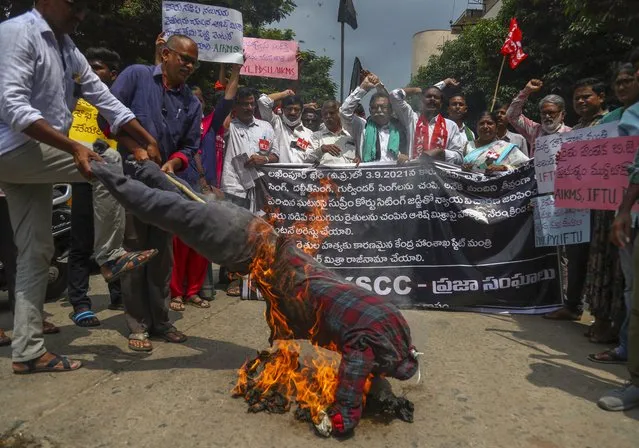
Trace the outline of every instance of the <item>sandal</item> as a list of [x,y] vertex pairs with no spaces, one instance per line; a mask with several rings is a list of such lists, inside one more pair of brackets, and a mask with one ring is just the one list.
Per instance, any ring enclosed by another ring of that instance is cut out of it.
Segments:
[[[70,360],[69,358],[50,353],[54,357],[44,366],[38,366],[37,363],[42,357],[31,360],[30,361],[14,363],[13,373],[21,375],[48,372],[67,372],[76,370],[83,366],[80,360]],[[26,370],[16,370],[15,365],[22,365],[26,366]]]
[[627,360],[619,356],[615,349],[610,349],[608,350],[594,354],[589,354],[587,358],[591,361],[594,362],[606,364],[626,364]]
[[188,297],[185,302],[186,303],[195,307],[203,309],[210,308],[210,303],[202,299],[199,295],[194,295],[189,297]]
[[[149,334],[145,332],[143,333],[131,333],[128,337],[128,348],[133,351],[140,352],[151,352],[153,349],[152,343],[149,339]],[[137,344],[134,342],[142,342],[142,344]]]
[[112,260],[105,263],[101,268],[102,275],[107,283],[110,283],[118,279],[125,273],[143,266],[159,253],[157,249],[148,250],[133,252],[128,252],[116,260]]
[[124,305],[123,303],[110,303],[107,308],[110,310],[119,311],[123,311],[125,310]]
[[241,294],[241,280],[237,279],[232,281],[231,282],[227,287],[226,294],[230,297],[239,297]]
[[74,322],[76,326],[85,328],[92,327],[96,327],[101,325],[99,320],[95,314],[90,310],[82,310],[84,311],[72,312],[69,315],[70,319]]
[[45,321],[43,321],[43,334],[46,335],[56,334],[60,333],[60,328],[49,322]]
[[168,330],[162,333],[158,332],[152,333],[150,337],[156,337],[162,339],[166,342],[171,343],[183,343],[187,340],[187,336],[180,332],[176,329],[172,327]]
[[170,304],[169,306],[171,310],[178,312],[186,311],[185,310],[186,308],[182,297],[178,296],[171,299]]
[[0,347],[7,346],[11,345],[11,340],[5,333],[3,329],[0,329]]

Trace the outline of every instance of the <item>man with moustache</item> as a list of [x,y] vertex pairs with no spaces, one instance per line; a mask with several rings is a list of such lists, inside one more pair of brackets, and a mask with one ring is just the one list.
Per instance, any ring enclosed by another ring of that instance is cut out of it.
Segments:
[[463,148],[461,135],[458,126],[452,120],[446,119],[440,114],[445,99],[442,90],[434,85],[422,90],[422,106],[420,114],[416,113],[406,101],[406,90],[398,89],[391,92],[391,104],[400,121],[406,128],[410,146],[409,157],[413,159],[424,156],[428,156],[452,164],[461,165],[463,161]]
[[497,118],[497,137],[501,140],[517,145],[522,153],[529,157],[527,141],[521,134],[515,133],[509,130],[509,122],[506,115],[509,105],[498,105],[495,106],[495,111]]
[[[163,171],[171,174],[185,169],[200,146],[202,113],[202,105],[185,82],[198,67],[198,45],[187,36],[175,34],[170,37],[161,51],[162,62],[157,66],[134,65],[123,71],[112,86],[112,93],[135,112],[145,129],[156,138],[160,145],[160,153],[153,161],[162,167]],[[130,248],[157,249],[158,255],[148,266],[122,280],[122,294],[129,330],[129,348],[134,351],[150,352],[153,348],[148,336],[155,336],[171,343],[183,343],[187,337],[175,328],[169,320],[170,284],[173,259],[172,252],[172,236],[163,230],[143,222],[127,212],[127,226],[124,243]],[[149,159],[150,155],[138,141],[125,134],[115,136],[123,153],[140,161]]]
[[348,132],[343,129],[339,114],[340,104],[336,100],[325,101],[322,107],[322,118],[324,122],[325,128],[314,133],[311,139],[311,148],[308,153],[307,162],[325,165],[333,165],[354,163],[356,157],[355,144],[353,139]]
[[507,118],[517,132],[524,136],[530,145],[530,157],[534,157],[535,143],[536,139],[543,136],[558,133],[570,132],[572,129],[564,124],[565,114],[565,101],[560,96],[552,94],[544,97],[539,103],[539,108],[541,119],[541,123],[537,123],[523,115],[523,109],[528,98],[531,94],[539,92],[543,86],[543,82],[537,79],[531,79],[524,88],[513,101],[507,111]]
[[[402,163],[408,160],[408,154],[409,144],[404,126],[396,119],[392,118],[393,110],[390,97],[381,84],[379,78],[374,74],[370,73],[364,79],[359,87],[354,90],[344,102],[340,109],[341,122],[345,130],[353,137],[357,151],[356,161],[367,162],[381,161]],[[370,117],[366,119],[358,115],[356,111],[362,100],[376,86],[380,86],[372,96],[370,102]]]

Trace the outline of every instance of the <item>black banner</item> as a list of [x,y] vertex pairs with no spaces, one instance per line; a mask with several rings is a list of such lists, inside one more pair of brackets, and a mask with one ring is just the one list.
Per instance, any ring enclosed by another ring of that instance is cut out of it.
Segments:
[[[258,204],[268,205],[269,217],[277,220],[276,228],[278,232],[300,239],[299,247],[317,249],[316,259],[359,286],[413,308],[466,309],[470,308],[493,312],[505,311],[525,313],[545,312],[561,304],[557,253],[555,248],[535,248],[531,198],[537,195],[534,167],[530,164],[506,175],[491,178],[462,172],[448,164],[430,164],[404,167],[376,165],[357,168],[263,167],[264,175],[257,188]],[[329,225],[322,244],[309,242],[308,238],[314,231],[309,220],[318,219],[307,214],[310,208],[318,203],[311,200],[310,194],[329,188],[319,181],[326,178],[333,181],[338,193],[331,193],[325,204],[325,218]]]

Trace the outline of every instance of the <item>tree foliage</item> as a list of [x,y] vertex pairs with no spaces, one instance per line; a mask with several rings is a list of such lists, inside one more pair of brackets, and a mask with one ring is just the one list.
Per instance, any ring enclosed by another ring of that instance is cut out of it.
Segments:
[[[101,46],[113,49],[121,55],[124,66],[136,63],[152,63],[154,56],[154,43],[161,30],[161,0],[92,0],[89,14],[74,36],[75,43],[82,49],[97,46]],[[243,77],[241,83],[268,92],[293,88],[299,90],[300,86],[304,89],[302,93],[306,101],[332,99],[335,94],[335,85],[330,77],[330,70],[333,64],[332,58],[318,56],[312,51],[302,52],[301,80],[292,84],[288,81],[265,78]],[[195,0],[199,3],[229,7],[238,10],[243,14],[246,36],[285,40],[292,40],[296,35],[290,30],[267,29],[263,26],[274,23],[290,14],[296,6],[295,0]],[[190,84],[203,86],[206,95],[210,98],[213,84],[218,77],[219,64],[203,63],[201,68],[191,77]],[[22,13],[32,8],[33,0],[0,0],[0,16],[5,19]]]
[[[516,16],[524,35],[523,39],[524,51],[530,55],[517,69],[512,70],[506,65],[504,69],[498,94],[498,101],[509,102],[530,78],[538,78],[544,80],[544,88],[541,94],[558,93],[569,101],[572,95],[572,86],[577,79],[594,76],[606,81],[610,80],[614,63],[624,61],[633,46],[639,44],[639,35],[635,26],[619,26],[627,20],[632,8],[615,0],[594,1],[574,0],[505,0],[501,11],[495,19],[482,20],[478,25],[465,29],[457,39],[444,43],[440,56],[433,56],[412,80],[413,85],[425,86],[449,77],[460,79],[472,111],[476,114],[490,106],[502,59],[499,51],[507,34],[510,19]],[[528,113],[534,115],[536,111],[533,104],[528,104]],[[569,122],[575,119],[574,115],[569,115]]]

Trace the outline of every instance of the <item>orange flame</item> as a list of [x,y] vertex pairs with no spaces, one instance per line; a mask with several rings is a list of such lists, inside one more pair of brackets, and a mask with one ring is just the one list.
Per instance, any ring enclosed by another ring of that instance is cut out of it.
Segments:
[[[292,289],[294,279],[292,275],[290,279],[274,277],[276,241],[272,227],[264,221],[259,221],[256,225],[257,252],[250,267],[252,279],[269,305],[265,314],[268,323],[273,332],[274,339],[278,341],[277,350],[265,361],[258,359],[248,366],[249,361],[238,371],[238,381],[233,391],[234,395],[246,395],[250,385],[261,392],[262,397],[274,389],[283,394],[290,400],[295,400],[301,408],[308,409],[314,422],[319,422],[319,413],[329,408],[334,402],[338,383],[337,372],[340,360],[316,346],[310,364],[304,360],[301,366],[299,360],[300,344],[292,339],[294,335],[287,322],[287,318],[278,308],[278,298],[273,287],[276,281],[278,285],[284,285],[283,290],[287,290],[286,286],[289,281]],[[331,193],[336,195],[338,190],[336,184],[328,179],[321,179],[319,191],[309,194],[310,207],[305,219],[294,223],[292,227],[296,230],[296,235],[300,235],[298,246],[309,255],[314,255],[328,236],[329,223],[325,213]],[[296,294],[295,300],[306,301],[308,296],[308,288]],[[315,324],[309,332],[309,338],[313,339],[318,329],[320,309]],[[328,348],[338,353],[337,346]],[[250,378],[250,374],[258,372],[257,376]]]

